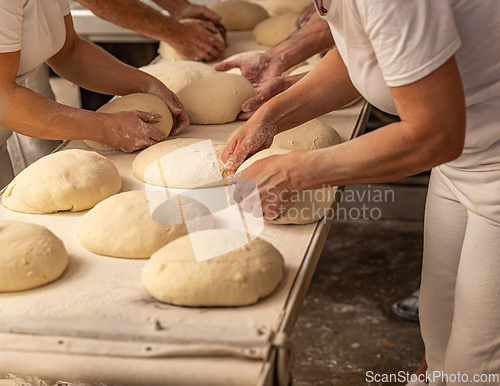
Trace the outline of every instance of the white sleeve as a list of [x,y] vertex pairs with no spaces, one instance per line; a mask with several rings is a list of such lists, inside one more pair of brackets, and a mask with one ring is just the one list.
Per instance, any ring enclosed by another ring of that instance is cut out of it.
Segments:
[[388,86],[395,87],[412,83],[423,78],[444,64],[456,51],[460,46],[461,42],[456,27],[450,0],[355,0],[355,4],[366,33],[371,43],[385,80]]
[[71,11],[70,7],[69,2],[68,0],[59,0],[60,5],[63,16],[64,16],[68,15]]
[[24,11],[23,7],[25,0],[0,0],[0,53],[13,52],[21,50],[22,34],[22,24]]

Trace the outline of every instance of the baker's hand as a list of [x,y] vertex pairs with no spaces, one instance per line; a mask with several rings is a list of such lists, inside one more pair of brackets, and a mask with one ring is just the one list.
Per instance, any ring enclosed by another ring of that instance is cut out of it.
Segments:
[[[99,142],[104,143],[125,152],[130,152],[148,147],[157,143],[165,138],[165,133],[149,125],[160,121],[162,117],[158,114],[141,111],[123,111],[110,114],[96,113],[101,115],[101,119],[103,123],[103,130],[99,132],[103,137],[96,140]],[[93,140],[95,138],[88,138]]]
[[221,16],[214,12],[203,6],[192,4],[186,2],[182,6],[176,7],[170,7],[169,12],[172,17],[177,20],[180,20],[188,18],[200,19],[210,21],[214,23],[219,23],[221,19]]
[[261,91],[254,97],[246,101],[242,106],[242,113],[239,114],[237,118],[240,120],[247,120],[254,114],[257,109],[269,100],[287,89],[301,79],[305,74],[298,74],[300,75],[289,76],[283,77],[279,76],[269,81]]
[[162,99],[169,109],[172,114],[173,122],[172,129],[170,135],[175,135],[181,133],[189,124],[189,119],[185,110],[177,96],[167,88],[164,84],[160,82],[156,79],[151,77],[152,82],[147,85],[142,91],[143,92],[155,95]]
[[175,35],[176,39],[168,42],[178,53],[191,60],[200,61],[211,61],[220,56],[225,48],[225,42],[222,42],[214,36],[222,30],[209,21],[196,19],[180,23],[176,23],[175,30]]
[[225,169],[231,173],[234,173],[244,160],[248,157],[259,151],[270,147],[274,137],[279,131],[278,124],[269,118],[266,119],[259,122],[248,121],[231,140],[221,156],[222,161],[225,162]]
[[279,216],[291,203],[291,199],[297,191],[290,172],[296,163],[293,155],[287,154],[283,155],[274,155],[258,161],[236,175],[234,180],[236,184],[233,196],[236,202],[241,202],[242,206],[244,210],[251,213],[256,217],[260,217],[264,216],[267,220],[272,220]]
[[214,64],[214,69],[218,71],[227,71],[234,68],[239,68],[243,76],[249,80],[258,92],[264,87],[267,82],[279,75],[283,72],[283,67],[281,59],[279,58],[270,57],[264,53],[255,52],[242,55],[232,60],[226,62],[222,62]]

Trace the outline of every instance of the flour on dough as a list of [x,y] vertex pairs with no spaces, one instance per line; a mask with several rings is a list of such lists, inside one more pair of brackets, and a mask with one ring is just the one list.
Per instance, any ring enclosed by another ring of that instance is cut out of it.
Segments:
[[212,66],[200,62],[190,61],[182,61],[172,62],[164,60],[161,60],[156,63],[138,68],[141,70],[153,76],[158,79],[168,87],[175,94],[188,84],[203,77],[217,73]]
[[[301,125],[278,134],[274,137],[273,142],[270,147],[291,150],[307,150],[318,149],[336,145],[342,141],[337,131],[328,125],[324,124],[316,118]],[[229,135],[227,142],[230,142],[233,137],[240,130],[242,126],[240,126]]]
[[299,14],[295,13],[284,13],[284,14],[266,19],[259,23],[253,30],[253,39],[259,44],[270,46],[274,46],[284,40],[294,32],[295,24],[298,18]]
[[223,73],[218,73],[197,80],[189,84],[179,91],[177,95],[185,109],[192,124],[221,124],[235,121],[239,113],[244,102],[256,95],[256,91],[248,80],[244,77],[240,75]]
[[[173,122],[172,114],[164,102],[158,97],[152,94],[138,93],[134,93],[113,100],[107,103],[98,109],[97,112],[104,113],[115,113],[121,111],[132,111],[137,110],[160,114],[163,118],[158,122],[149,125],[163,132],[168,136],[172,128]],[[97,150],[116,150],[116,149],[108,145],[89,140],[84,140],[85,144],[90,147]]]
[[2,197],[2,204],[9,209],[18,212],[36,214],[52,213],[60,211],[81,211],[91,208],[101,201],[120,191],[122,183],[119,173],[116,167],[109,159],[95,152],[73,149],[69,149],[51,154],[40,159],[18,174],[5,190]]
[[68,256],[62,241],[46,228],[40,225],[17,221],[0,221],[0,244],[1,248],[0,259],[0,292],[8,292],[26,290],[42,286],[59,278],[67,266]]
[[[321,189],[310,190],[299,192],[292,198],[292,202],[279,217],[271,221],[273,224],[306,224],[315,222],[323,218],[332,205],[334,198],[334,193],[332,188],[326,187]],[[290,151],[284,149],[274,148],[260,151],[248,159],[238,168],[236,173],[241,172],[257,161],[273,155],[281,155],[290,153]]]
[[176,138],[154,145],[138,154],[132,164],[132,172],[136,178],[146,183],[157,186],[172,188],[188,189],[223,185],[227,173],[224,169],[224,164],[220,157],[227,144],[223,142],[193,138]]
[[101,202],[83,216],[78,225],[77,236],[81,244],[90,251],[102,255],[124,258],[148,258],[159,249],[168,243],[191,232],[213,228],[213,221],[211,213],[206,206],[189,197],[181,195],[168,197],[164,191],[132,191],[115,195]]
[[221,16],[221,23],[228,31],[251,30],[261,21],[269,17],[267,11],[259,5],[240,0],[228,0],[215,3],[207,7]]
[[[142,276],[144,286],[153,297],[160,301],[178,305],[198,307],[203,306],[241,306],[256,303],[259,299],[270,295],[282,280],[284,268],[284,258],[270,243],[258,238],[248,241],[247,234],[233,230],[223,229],[215,229],[192,233],[173,241],[155,253],[145,265]],[[207,251],[217,256],[206,260],[199,258],[196,251]]]

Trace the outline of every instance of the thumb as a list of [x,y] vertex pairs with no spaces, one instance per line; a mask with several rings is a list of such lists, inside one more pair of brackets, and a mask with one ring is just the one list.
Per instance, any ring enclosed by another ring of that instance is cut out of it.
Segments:
[[226,61],[228,62],[223,61],[213,65],[213,68],[217,71],[226,71],[239,67],[237,63],[234,61]]

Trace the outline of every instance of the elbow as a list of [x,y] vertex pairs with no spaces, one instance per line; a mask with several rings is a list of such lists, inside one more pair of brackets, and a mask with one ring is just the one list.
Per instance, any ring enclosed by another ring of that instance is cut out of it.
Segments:
[[457,123],[450,127],[440,131],[438,135],[429,136],[428,143],[430,162],[432,167],[452,161],[460,157],[463,151],[465,142],[465,118],[463,122]]

